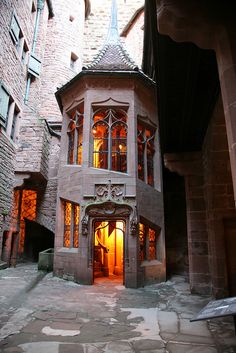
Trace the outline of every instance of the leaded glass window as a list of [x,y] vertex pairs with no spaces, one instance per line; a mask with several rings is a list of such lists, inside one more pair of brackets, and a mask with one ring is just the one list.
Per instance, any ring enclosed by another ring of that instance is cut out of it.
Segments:
[[139,223],[139,258],[141,262],[146,260],[150,261],[158,259],[157,258],[157,248],[159,231],[158,228],[151,227],[151,226],[145,223]]
[[93,119],[92,131],[93,139],[93,166],[96,168],[108,169],[111,170],[126,173],[127,171],[127,117],[126,112],[120,109],[99,109],[93,113]]
[[143,181],[152,186],[154,186],[154,164],[153,159],[154,161],[155,148],[154,143],[155,133],[155,129],[147,127],[147,126],[142,123],[138,123],[137,136],[138,161],[138,178]]
[[81,165],[82,163],[82,159],[83,137],[83,128],[84,118],[83,109],[81,106],[80,108],[70,113],[70,120],[68,126],[67,135],[68,133],[68,156],[67,160],[68,164],[76,164]]
[[64,201],[64,235],[63,246],[69,248],[73,247],[74,248],[78,248],[79,244],[79,231],[80,211],[80,206],[76,204],[72,203],[68,201]]

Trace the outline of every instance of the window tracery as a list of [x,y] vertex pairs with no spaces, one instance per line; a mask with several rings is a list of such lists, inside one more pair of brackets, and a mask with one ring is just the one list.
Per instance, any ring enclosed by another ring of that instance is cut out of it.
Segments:
[[67,135],[68,133],[68,164],[76,164],[81,165],[82,163],[82,158],[83,136],[83,131],[84,115],[83,108],[81,105],[81,107],[74,111],[70,114],[70,120],[68,126]]
[[95,111],[93,115],[92,133],[93,137],[93,167],[111,170],[126,173],[127,171],[127,117],[126,112],[120,109],[106,109],[102,108]]
[[151,186],[154,186],[154,160],[155,148],[154,143],[155,133],[155,129],[147,126],[140,122],[138,123],[137,136],[138,159],[138,178]]

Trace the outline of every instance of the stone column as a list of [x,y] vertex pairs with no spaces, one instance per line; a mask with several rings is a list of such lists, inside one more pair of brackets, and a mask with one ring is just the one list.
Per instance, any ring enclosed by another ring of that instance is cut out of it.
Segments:
[[224,110],[228,142],[230,159],[234,191],[234,200],[236,200],[236,28],[230,27],[222,27],[218,34],[216,41],[216,54],[222,95]]
[[165,154],[164,159],[166,167],[171,171],[176,172],[185,178],[186,199],[187,219],[188,246],[189,262],[189,272],[190,288],[193,293],[209,294],[211,290],[208,255],[208,240],[206,220],[206,208],[204,194],[204,182],[201,152],[192,152],[191,153],[169,154]]

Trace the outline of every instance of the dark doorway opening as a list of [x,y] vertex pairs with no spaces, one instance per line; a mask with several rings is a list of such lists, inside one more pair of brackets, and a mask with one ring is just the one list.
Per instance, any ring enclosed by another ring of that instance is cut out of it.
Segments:
[[26,229],[25,234],[24,253],[23,258],[34,262],[38,262],[38,258],[39,252],[43,251],[49,248],[53,248],[54,246],[54,233],[49,230],[46,228],[33,221],[30,221],[26,219],[25,222]]
[[184,178],[173,172],[169,172],[165,167],[163,171],[164,177],[163,176],[164,184],[164,195],[165,229],[167,268],[167,275],[168,279],[172,275],[183,275],[188,278],[189,269],[188,260],[188,247],[187,228],[186,199]]

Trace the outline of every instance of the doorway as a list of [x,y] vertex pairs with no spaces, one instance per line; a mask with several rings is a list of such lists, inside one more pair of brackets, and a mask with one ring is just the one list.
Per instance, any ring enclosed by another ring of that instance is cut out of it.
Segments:
[[93,269],[94,279],[100,277],[106,277],[111,279],[115,277],[118,278],[118,276],[123,284],[124,276],[124,242],[125,226],[125,222],[121,220],[104,220],[100,221],[94,221],[94,252]]

